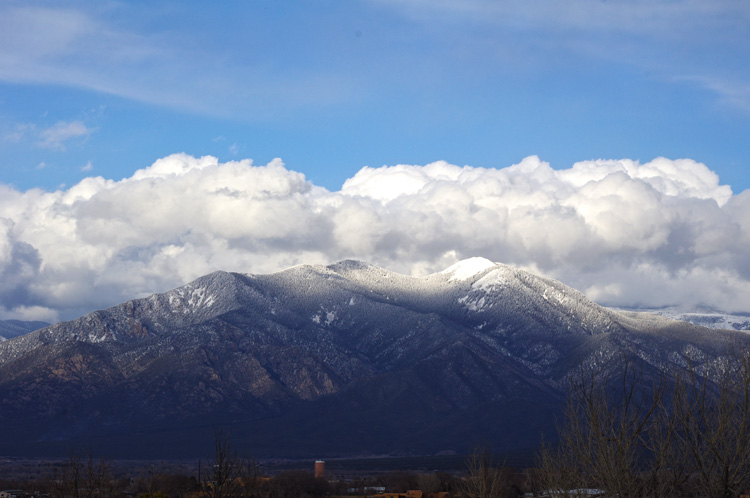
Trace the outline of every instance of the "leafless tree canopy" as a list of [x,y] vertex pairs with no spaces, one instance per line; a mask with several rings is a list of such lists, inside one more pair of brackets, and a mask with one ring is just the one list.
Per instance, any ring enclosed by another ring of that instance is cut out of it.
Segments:
[[252,498],[258,495],[260,483],[260,472],[256,461],[250,457],[242,458],[232,446],[231,432],[215,426],[214,431],[214,455],[209,461],[210,466],[208,479],[204,486],[204,496],[212,498],[220,498],[235,497]]
[[617,388],[595,368],[581,368],[571,382],[570,396],[556,446],[544,445],[539,454],[536,472],[536,487],[541,493],[563,498],[580,497],[584,489],[601,491],[604,495],[625,498],[648,497],[671,498],[683,497],[726,498],[737,497],[750,483],[750,350],[732,345],[721,361],[698,368],[692,365],[684,372],[674,375],[646,376],[627,361]]
[[487,447],[477,447],[467,461],[467,473],[461,490],[463,495],[469,498],[504,498],[507,486],[501,470],[494,465],[492,455]]
[[116,484],[111,475],[109,462],[103,459],[95,460],[90,452],[86,460],[75,454],[71,454],[68,459],[56,474],[54,481],[54,494],[61,498],[108,498],[116,495]]

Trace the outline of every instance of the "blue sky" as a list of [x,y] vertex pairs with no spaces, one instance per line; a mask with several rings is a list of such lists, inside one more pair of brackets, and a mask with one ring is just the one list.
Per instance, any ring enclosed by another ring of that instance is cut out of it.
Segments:
[[[278,2],[3,2],[0,25],[0,135],[1,181],[21,189],[70,185],[91,174],[120,179],[170,153],[211,154],[223,160],[250,158],[262,164],[277,156],[318,184],[335,191],[364,165],[424,164],[437,160],[487,167],[504,167],[536,154],[556,168],[567,168],[577,161],[601,158],[650,160],[656,157],[689,158],[706,164],[737,192],[750,187],[747,158],[750,129],[750,7],[743,1],[687,2],[591,1],[555,2],[429,1],[320,1]],[[58,138],[46,141],[40,135],[58,125]],[[64,124],[83,125],[65,135]]]
[[440,270],[463,258],[481,256],[560,279],[604,304],[623,306],[705,305],[728,311],[750,312],[750,167],[750,3],[743,0],[520,0],[164,1],[5,1],[0,4],[0,318],[58,320],[179,285],[213,270],[265,273],[302,263],[326,263],[353,257],[417,276]]

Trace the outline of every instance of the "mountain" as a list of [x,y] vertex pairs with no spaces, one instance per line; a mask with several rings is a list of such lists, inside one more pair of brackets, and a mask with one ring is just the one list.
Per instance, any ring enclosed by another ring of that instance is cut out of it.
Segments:
[[344,261],[328,266],[298,266],[269,276],[216,272],[169,292],[131,301],[66,322],[62,322],[0,344],[0,427],[4,428],[0,454],[65,454],[80,444],[110,455],[146,457],[199,456],[210,452],[213,424],[229,425],[237,445],[260,456],[316,456],[461,452],[483,442],[502,450],[535,446],[541,437],[554,438],[554,421],[565,399],[566,378],[581,362],[600,365],[603,375],[616,374],[626,356],[635,360],[646,375],[684,370],[690,361],[699,368],[724,354],[728,338],[747,342],[747,334],[711,330],[649,314],[609,310],[592,303],[581,293],[561,283],[476,257],[426,277],[409,277],[358,261]]
[[721,312],[712,309],[697,307],[689,308],[674,306],[662,308],[646,308],[633,311],[647,312],[673,319],[687,322],[709,328],[714,329],[737,330],[750,331],[750,314],[734,314]]
[[50,325],[49,323],[41,321],[2,320],[1,320],[0,321],[0,342],[4,341],[11,338],[17,337]]

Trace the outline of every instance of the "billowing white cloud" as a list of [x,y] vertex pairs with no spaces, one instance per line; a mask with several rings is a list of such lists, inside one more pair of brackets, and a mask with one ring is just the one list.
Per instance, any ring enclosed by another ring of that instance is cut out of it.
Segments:
[[335,193],[314,185],[300,173],[286,169],[279,159],[258,167],[248,160],[219,163],[216,158],[177,154],[161,159],[120,182],[92,176],[65,190],[49,192],[0,186],[0,317],[66,317],[177,286],[216,269],[264,274],[299,263],[328,263],[345,258],[358,258],[409,274],[436,272],[460,259],[477,256],[530,269],[573,285],[605,305],[705,304],[729,311],[750,311],[750,190],[735,196],[708,167],[695,161],[659,158],[644,164],[625,159],[578,162],[569,169],[555,170],[534,155],[504,169],[488,169],[437,162],[423,166],[407,165],[362,169]]

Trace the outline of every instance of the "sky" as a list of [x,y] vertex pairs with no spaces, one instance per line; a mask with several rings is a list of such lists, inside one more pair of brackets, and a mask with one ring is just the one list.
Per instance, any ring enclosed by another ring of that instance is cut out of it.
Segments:
[[398,0],[201,2],[197,1],[5,1],[0,4],[0,318],[59,320],[178,286],[213,270],[268,273],[298,264],[327,264],[346,258],[361,259],[412,275],[426,275],[467,257],[480,256],[564,281],[602,304],[616,306],[704,305],[725,311],[750,312],[750,63],[750,4],[742,0],[569,0]]

